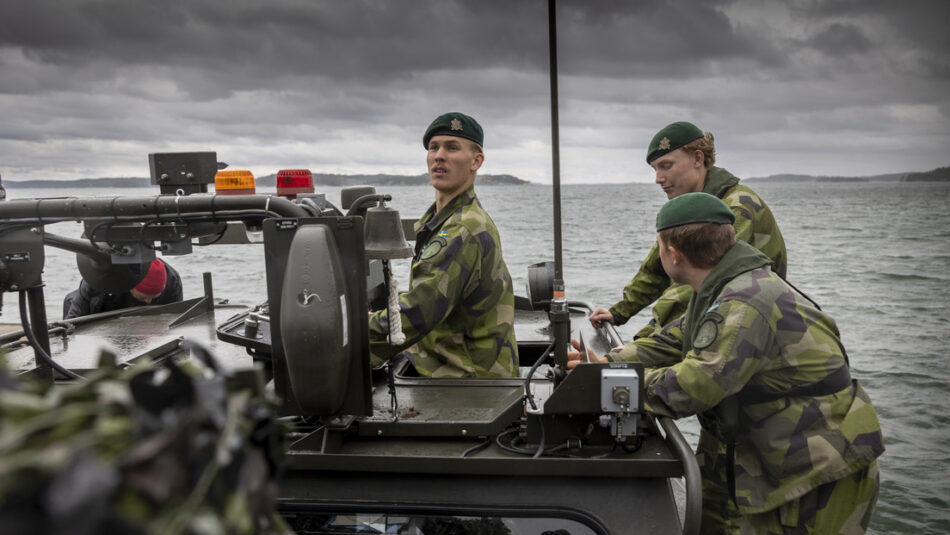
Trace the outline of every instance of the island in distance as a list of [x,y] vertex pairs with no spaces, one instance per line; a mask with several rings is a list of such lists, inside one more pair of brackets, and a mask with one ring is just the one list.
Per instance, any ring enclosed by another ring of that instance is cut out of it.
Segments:
[[821,176],[790,174],[778,174],[765,177],[752,177],[743,179],[743,182],[872,182],[895,181],[903,182],[938,181],[950,181],[950,167],[941,167],[925,172],[918,172],[896,173],[867,176]]
[[[316,187],[325,186],[333,187],[340,186],[365,185],[376,186],[429,185],[428,175],[393,175],[385,174],[363,175],[353,175],[313,173],[314,183]],[[114,177],[112,178],[82,178],[71,180],[58,180],[38,179],[17,181],[4,180],[5,186],[12,188],[77,188],[94,187],[98,188],[119,187],[148,187],[151,179],[142,177]],[[506,174],[479,174],[478,185],[529,185],[534,183]],[[255,177],[256,187],[276,187],[276,173]]]

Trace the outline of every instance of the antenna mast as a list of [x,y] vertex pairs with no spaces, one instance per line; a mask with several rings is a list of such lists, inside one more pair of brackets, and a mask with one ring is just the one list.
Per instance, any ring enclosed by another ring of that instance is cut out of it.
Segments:
[[567,355],[570,333],[570,319],[565,292],[563,276],[561,223],[559,145],[558,93],[556,14],[556,0],[548,0],[549,60],[551,107],[552,154],[553,176],[553,198],[555,271],[553,285],[553,294],[549,315],[552,324],[555,343],[554,356],[556,367],[555,381],[559,382],[566,373]]

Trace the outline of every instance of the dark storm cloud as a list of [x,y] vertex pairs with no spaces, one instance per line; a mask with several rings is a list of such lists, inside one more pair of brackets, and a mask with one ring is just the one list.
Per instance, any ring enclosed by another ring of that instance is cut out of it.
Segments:
[[[34,92],[66,88],[75,83],[91,83],[128,66],[181,69],[191,75],[177,81],[190,98],[212,99],[223,91],[272,87],[275,82],[300,86],[309,75],[374,83],[409,77],[415,72],[457,68],[464,63],[467,69],[501,65],[537,69],[544,65],[546,29],[539,16],[545,12],[542,2],[415,2],[409,1],[239,2],[158,2],[113,0],[104,2],[77,1],[59,4],[55,10],[34,1],[4,2],[0,10],[0,44],[23,50],[30,60],[75,71],[79,79],[28,88]],[[535,24],[524,25],[526,13],[533,11]],[[85,77],[82,71],[91,67],[96,73]],[[2,90],[11,90],[4,81],[0,83]],[[18,23],[24,20],[35,21],[28,25]]]
[[661,76],[686,77],[708,71],[717,60],[747,60],[757,66],[766,66],[782,62],[782,55],[754,28],[737,28],[720,8],[724,2],[665,2],[654,0],[644,2],[596,1],[585,3],[562,3],[559,9],[563,16],[559,21],[564,70],[573,74],[624,78]]
[[[77,168],[99,174],[138,173],[146,151],[217,148],[224,159],[267,168],[292,161],[334,172],[421,172],[419,135],[434,114],[453,108],[477,116],[486,128],[486,172],[511,172],[532,180],[550,179],[547,7],[546,0],[493,0],[171,1],[78,0],[67,2],[8,0],[0,4],[0,166],[4,174],[75,176]],[[724,161],[739,173],[808,172],[819,174],[916,169],[946,164],[945,147],[950,145],[950,39],[946,31],[950,2],[865,0],[562,1],[558,3],[561,151],[566,180],[649,180],[649,168],[642,165],[642,144],[662,125],[687,118],[716,134]],[[835,151],[856,155],[845,161]]]
[[[276,81],[291,83],[305,76],[326,76],[371,83],[408,77],[420,71],[505,67],[530,72],[547,73],[546,2],[538,1],[420,2],[416,1],[246,2],[210,2],[80,1],[58,4],[54,9],[42,2],[15,0],[0,5],[0,44],[23,51],[29,60],[70,70],[77,76],[38,84],[29,91],[49,91],[104,79],[126,66],[179,68],[190,75],[176,81],[191,97],[209,99],[222,91],[268,87]],[[702,68],[719,58],[745,58],[771,64],[782,58],[761,36],[736,30],[714,2],[601,2],[562,2],[559,7],[561,68],[567,75],[616,77],[668,75]],[[14,79],[0,83],[0,90],[13,91]]]
[[871,43],[860,28],[852,25],[835,23],[830,25],[824,30],[816,34],[808,45],[816,50],[833,57],[841,57],[853,54],[863,54],[871,51]]
[[950,57],[947,53],[950,48],[950,32],[946,31],[950,23],[950,2],[913,0],[905,2],[895,2],[887,0],[842,0],[830,1],[806,0],[791,3],[796,15],[806,21],[858,21],[863,27],[850,27],[863,33],[868,40],[901,50],[900,66],[894,66],[911,72],[917,70],[919,75],[926,77],[935,76],[946,78],[950,75]]

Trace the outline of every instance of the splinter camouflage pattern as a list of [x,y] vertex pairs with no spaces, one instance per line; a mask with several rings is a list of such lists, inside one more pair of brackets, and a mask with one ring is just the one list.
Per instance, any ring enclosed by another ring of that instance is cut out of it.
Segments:
[[[742,241],[737,243],[712,271],[691,301],[683,322],[682,362],[650,369],[645,376],[646,399],[652,412],[677,418],[699,413],[702,426],[699,451],[704,483],[704,509],[722,506],[724,501],[741,515],[762,513],[797,499],[822,485],[866,469],[884,450],[879,421],[867,395],[856,381],[829,395],[782,397],[769,402],[741,403],[736,395],[749,385],[764,385],[775,391],[784,391],[801,384],[820,381],[847,364],[834,321],[770,270],[768,257]],[[735,407],[733,420],[739,425],[733,434],[723,434],[721,427],[729,418],[723,408]],[[639,354],[647,360],[670,361],[669,348],[653,356],[644,346]],[[729,491],[730,466],[734,466],[734,498]],[[723,458],[728,450],[720,444],[734,444],[734,458]]]
[[707,530],[707,517],[703,517],[702,531],[709,533],[733,533],[744,535],[826,534],[860,534],[867,530],[879,492],[880,476],[877,461],[873,461],[869,467],[833,482],[822,485],[798,499],[767,512],[753,515],[735,515],[728,517],[725,522],[715,518]]
[[284,427],[278,422],[259,370],[210,377],[193,361],[140,362],[124,370],[116,366],[115,357],[104,353],[97,368],[87,374],[85,380],[47,388],[11,377],[0,363],[0,534],[36,533],[82,535],[111,534],[277,534],[292,533],[276,510],[276,479],[282,456]]
[[[785,278],[787,267],[787,256],[785,244],[778,226],[768,206],[753,190],[739,183],[739,179],[724,169],[711,166],[706,176],[703,192],[717,196],[727,204],[736,216],[735,225],[737,240],[749,243],[767,255],[773,262],[775,271]],[[621,325],[638,312],[655,301],[653,309],[654,324],[658,329],[684,313],[693,290],[687,285],[673,283],[664,271],[660,262],[658,249],[655,243],[634,278],[624,287],[622,300],[609,308],[617,325]],[[649,334],[653,328],[649,327],[638,333],[637,338]]]
[[[497,228],[476,197],[471,187],[451,201],[436,215],[434,203],[416,225],[416,254],[412,266],[409,290],[400,295],[402,330],[406,337],[405,343],[392,349],[394,354],[405,349],[420,374],[433,377],[508,377],[517,375],[517,348],[514,332],[514,297],[511,278],[502,255],[501,243]],[[382,310],[370,315],[369,326],[374,367],[388,359],[389,351],[386,342],[388,331],[388,311]]]

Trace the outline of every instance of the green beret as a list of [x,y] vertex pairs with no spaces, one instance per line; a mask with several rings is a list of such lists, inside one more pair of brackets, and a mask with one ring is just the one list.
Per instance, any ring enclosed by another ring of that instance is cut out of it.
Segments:
[[708,222],[720,224],[734,224],[735,216],[726,203],[717,197],[703,192],[693,192],[680,195],[666,202],[661,208],[657,216],[657,232],[674,227],[693,223]]
[[682,121],[668,125],[662,129],[653,137],[648,148],[646,160],[648,164],[658,158],[683,146],[697,139],[704,137],[704,133],[697,127],[691,123]]
[[471,117],[461,113],[455,112],[449,112],[438,117],[432,122],[426,130],[423,139],[423,145],[427,149],[431,138],[438,135],[445,135],[465,138],[475,142],[482,147],[484,137],[482,128],[476,120]]

